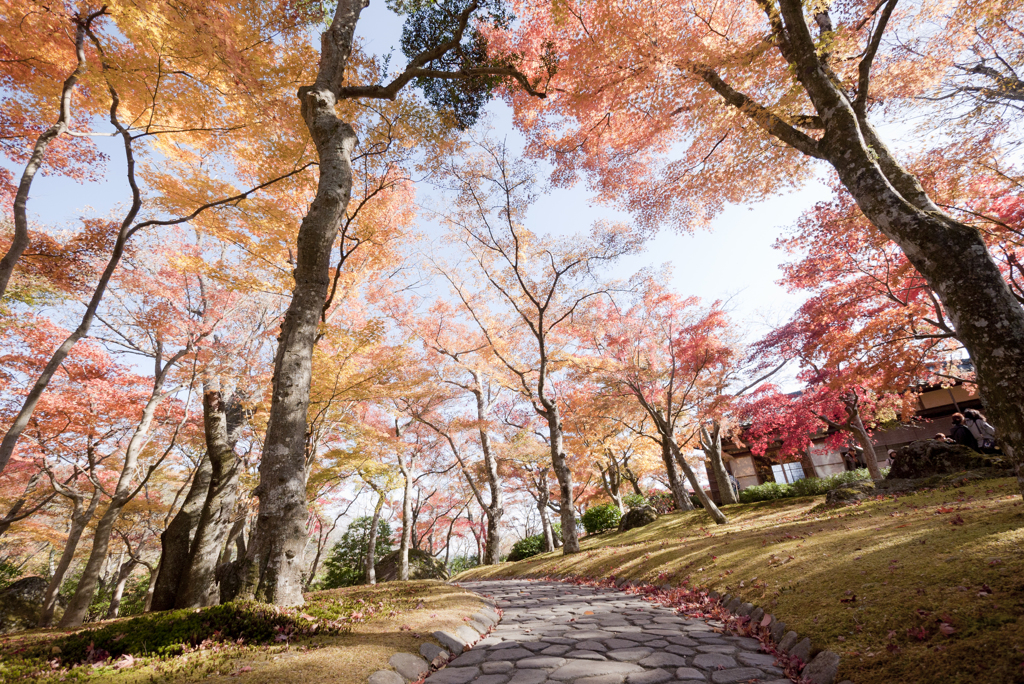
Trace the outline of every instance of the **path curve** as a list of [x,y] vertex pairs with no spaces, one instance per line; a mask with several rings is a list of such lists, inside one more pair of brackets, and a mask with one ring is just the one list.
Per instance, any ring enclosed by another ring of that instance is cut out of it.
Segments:
[[429,684],[696,684],[703,682],[722,684],[757,682],[763,684],[791,684],[770,654],[761,653],[757,639],[717,634],[707,620],[683,617],[671,609],[614,589],[544,581],[518,580],[460,582],[460,586],[493,599],[504,615],[492,633],[425,680]]

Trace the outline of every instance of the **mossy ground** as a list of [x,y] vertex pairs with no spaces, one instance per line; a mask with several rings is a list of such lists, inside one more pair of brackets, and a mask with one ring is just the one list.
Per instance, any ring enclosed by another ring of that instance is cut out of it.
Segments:
[[622,533],[604,533],[582,539],[580,555],[543,554],[517,563],[471,569],[456,579],[571,574],[596,578],[615,576],[660,584],[689,585],[733,593],[764,607],[801,634],[811,636],[816,648],[835,650],[843,656],[838,680],[851,679],[857,684],[930,683],[1024,683],[1024,508],[1014,480],[1007,478],[902,495],[879,497],[851,506],[827,510],[820,496],[724,507],[730,524],[717,527],[703,511],[668,514],[649,526]]
[[[377,669],[387,669],[387,660],[398,651],[415,652],[434,630],[456,628],[483,604],[477,596],[434,580],[387,583],[310,593],[300,612],[315,620],[336,620],[361,613],[342,634],[292,636],[286,640],[260,644],[210,641],[177,655],[138,656],[131,667],[124,667],[125,658],[72,667],[52,666],[29,655],[40,650],[47,652],[74,632],[64,630],[38,630],[0,639],[0,681],[82,681],[119,684],[207,681],[220,682],[248,682],[252,684],[327,682],[363,682]],[[128,624],[131,618],[88,626],[92,629]],[[145,629],[145,623],[133,623],[135,629]]]

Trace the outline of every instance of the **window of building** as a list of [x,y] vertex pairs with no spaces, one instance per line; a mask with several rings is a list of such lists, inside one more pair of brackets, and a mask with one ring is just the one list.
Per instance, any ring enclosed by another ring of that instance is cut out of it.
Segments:
[[792,462],[783,464],[772,464],[772,470],[773,476],[776,482],[781,483],[792,483],[805,477],[801,462]]

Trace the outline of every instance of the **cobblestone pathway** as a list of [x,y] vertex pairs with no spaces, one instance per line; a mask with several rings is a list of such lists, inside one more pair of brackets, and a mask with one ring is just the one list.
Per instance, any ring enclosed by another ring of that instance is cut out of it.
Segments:
[[429,684],[651,684],[674,683],[678,684],[760,682],[767,684],[790,684],[769,654],[759,652],[759,643],[752,638],[720,635],[705,620],[684,618],[670,609],[617,590],[570,585],[557,582],[504,580],[460,583],[466,588],[493,599],[503,611],[503,618],[490,635],[425,680]]

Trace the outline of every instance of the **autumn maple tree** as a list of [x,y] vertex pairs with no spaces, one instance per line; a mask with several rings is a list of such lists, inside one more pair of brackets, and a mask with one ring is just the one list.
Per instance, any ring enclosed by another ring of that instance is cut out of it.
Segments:
[[[1018,11],[1004,2],[866,2],[808,5],[798,0],[732,0],[728,2],[648,3],[631,6],[577,0],[558,4],[511,3],[521,21],[514,30],[492,33],[494,48],[537,58],[541,53],[558,55],[558,69],[544,106],[512,94],[518,124],[529,133],[535,151],[557,161],[556,180],[568,184],[584,173],[605,197],[623,199],[641,223],[651,226],[672,222],[684,227],[704,224],[728,202],[752,202],[801,183],[823,163],[849,193],[865,217],[899,247],[942,302],[958,336],[973,358],[982,395],[1009,451],[1024,454],[1024,310],[1013,295],[978,230],[939,206],[899,155],[887,146],[877,126],[883,115],[935,92],[946,73],[963,74],[964,53],[991,41],[990,31],[1009,37],[1015,24],[1001,19]],[[962,30],[981,25],[980,33]]]

